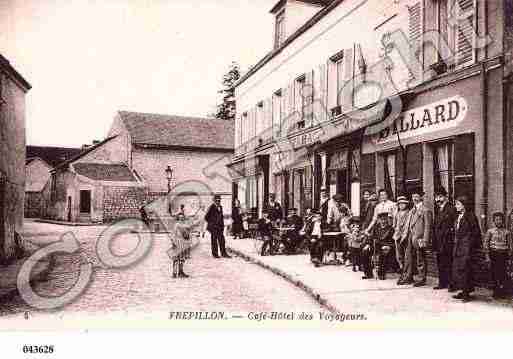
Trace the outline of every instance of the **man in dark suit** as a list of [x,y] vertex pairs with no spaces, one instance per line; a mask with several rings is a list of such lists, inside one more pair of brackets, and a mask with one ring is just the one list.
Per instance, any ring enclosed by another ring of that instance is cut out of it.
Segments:
[[436,254],[438,270],[438,276],[439,280],[438,285],[433,289],[436,290],[445,289],[449,288],[449,291],[454,291],[451,285],[452,262],[454,241],[454,224],[457,216],[455,207],[448,201],[447,191],[442,186],[435,191],[435,201],[438,208],[436,212],[434,223],[434,232],[432,248]]
[[218,195],[214,195],[214,202],[209,208],[205,216],[205,220],[207,223],[207,229],[211,235],[211,246],[212,254],[214,258],[219,258],[218,247],[219,247],[222,257],[227,258],[232,258],[227,254],[225,246],[224,227],[224,220],[223,209],[221,205],[221,197]]

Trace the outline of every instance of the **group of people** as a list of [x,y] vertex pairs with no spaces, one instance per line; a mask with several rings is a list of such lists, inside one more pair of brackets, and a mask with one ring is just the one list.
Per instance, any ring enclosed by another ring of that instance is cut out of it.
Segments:
[[[292,252],[301,243],[308,242],[311,262],[317,267],[322,265],[328,248],[325,233],[336,232],[340,240],[336,251],[342,252],[342,261],[354,270],[363,272],[362,279],[386,279],[387,272],[396,271],[400,274],[396,284],[401,285],[425,286],[428,272],[427,254],[428,248],[435,253],[438,271],[438,285],[433,289],[457,292],[453,297],[466,302],[472,300],[471,294],[474,290],[474,267],[477,250],[484,247],[485,258],[490,267],[494,286],[493,298],[499,298],[505,295],[507,284],[507,264],[513,253],[512,235],[505,225],[506,221],[503,212],[493,213],[493,226],[482,235],[478,220],[467,197],[458,197],[452,205],[445,189],[441,187],[435,190],[435,215],[424,203],[424,191],[417,189],[412,191],[409,198],[405,195],[398,196],[395,202],[389,199],[387,191],[382,189],[375,193],[364,191],[360,217],[353,216],[350,208],[339,194],[330,197],[325,189],[321,189],[321,204],[319,209],[307,208],[304,218],[299,217],[295,208],[286,220],[282,218],[282,208],[271,193],[269,204],[258,221],[258,231],[266,240],[264,245],[272,246],[274,228],[285,222],[294,229],[289,234],[290,245],[285,244],[287,252]],[[244,229],[242,216],[239,224],[234,223],[234,234],[242,236]]]

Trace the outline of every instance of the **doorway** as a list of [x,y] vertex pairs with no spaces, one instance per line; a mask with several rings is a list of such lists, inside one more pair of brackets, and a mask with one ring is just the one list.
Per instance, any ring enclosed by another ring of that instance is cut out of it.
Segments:
[[72,206],[71,208],[72,201],[72,197],[70,196],[68,196],[67,203],[67,221],[70,222],[72,221]]
[[349,204],[351,197],[349,182],[349,171],[346,169],[338,169],[334,170],[329,170],[329,182],[330,196],[337,194],[341,195],[343,198],[343,202]]
[[81,190],[80,193],[80,213],[83,214],[90,214],[91,210],[91,191],[89,190]]

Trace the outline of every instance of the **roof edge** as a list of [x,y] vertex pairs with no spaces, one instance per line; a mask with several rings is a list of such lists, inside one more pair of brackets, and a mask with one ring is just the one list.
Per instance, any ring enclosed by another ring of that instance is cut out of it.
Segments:
[[22,87],[25,92],[28,92],[32,87],[30,83],[17,71],[5,57],[1,54],[0,55],[0,68],[5,69],[5,72],[15,81]]
[[58,169],[60,169],[79,159],[88,154],[94,150],[100,147],[106,143],[117,137],[117,135],[115,135],[107,138],[98,144],[94,146],[92,146],[86,149],[82,152],[75,156],[61,163],[55,167],[53,168],[52,172],[53,172]]
[[264,57],[236,82],[233,86],[235,88],[239,86],[247,80],[259,70],[272,59],[284,50],[287,46],[313,26],[317,23],[340,4],[346,0],[333,0],[330,4],[321,9],[311,18],[297,30],[287,38],[281,46],[267,53]]

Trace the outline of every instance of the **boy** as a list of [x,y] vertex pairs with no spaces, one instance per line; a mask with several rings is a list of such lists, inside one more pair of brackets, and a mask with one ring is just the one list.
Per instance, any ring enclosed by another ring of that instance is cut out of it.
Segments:
[[258,233],[263,237],[264,243],[261,249],[261,254],[262,256],[266,255],[266,251],[269,246],[269,254],[272,255],[274,254],[274,246],[272,232],[272,222],[270,218],[268,210],[264,210],[262,215],[264,216],[258,220],[257,229]]
[[312,220],[311,225],[305,228],[306,235],[310,238],[310,255],[311,261],[315,267],[319,267],[322,263],[324,253],[322,241],[322,215],[316,210],[312,210]]
[[493,281],[494,283],[493,298],[496,299],[501,298],[505,293],[505,287],[507,279],[506,272],[507,262],[511,255],[513,249],[512,246],[511,233],[504,227],[505,217],[502,212],[497,212],[493,214],[493,220],[494,226],[487,231],[485,235],[485,250],[487,263],[490,263]]
[[349,226],[351,231],[347,237],[350,249],[351,259],[352,264],[353,268],[352,267],[353,273],[357,271],[356,267],[358,266],[358,271],[362,271],[362,267],[360,257],[361,246],[365,239],[365,235],[360,232],[360,217],[352,217],[349,222]]
[[399,266],[401,272],[401,276],[398,280],[397,284],[400,284],[408,279],[406,271],[404,270],[405,266],[406,251],[408,250],[408,244],[406,236],[408,227],[409,211],[409,200],[404,196],[400,196],[397,198],[398,210],[394,217],[393,221],[393,225],[394,231],[393,238],[395,243],[396,253],[396,259]]

